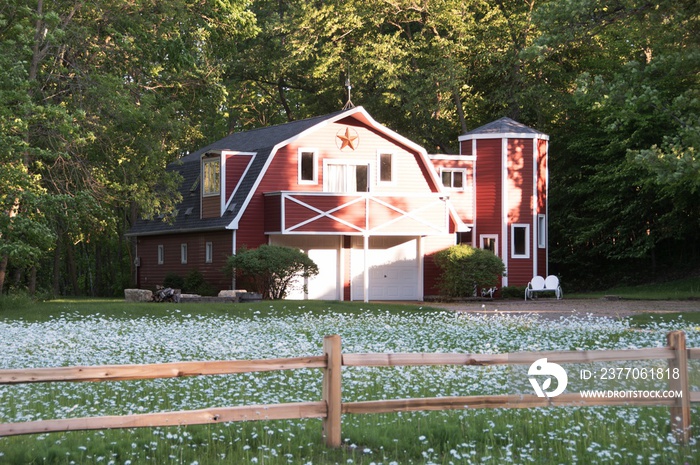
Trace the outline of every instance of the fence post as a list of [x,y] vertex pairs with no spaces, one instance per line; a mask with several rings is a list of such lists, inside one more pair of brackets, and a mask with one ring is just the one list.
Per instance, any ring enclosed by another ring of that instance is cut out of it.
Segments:
[[326,446],[336,448],[341,446],[341,410],[342,406],[341,393],[341,374],[342,366],[341,339],[339,335],[324,336],[323,347],[324,354],[327,358],[327,365],[324,370],[322,390],[322,396],[327,406],[327,414],[323,421],[323,435],[325,439]]
[[[690,395],[688,377],[688,353],[686,347],[685,333],[682,331],[672,331],[667,334],[667,344],[669,348],[673,349],[675,353],[675,357],[668,362],[669,372],[669,389],[672,391],[681,391],[682,398],[676,398],[676,406],[670,407],[671,421],[671,428],[677,440],[682,444],[687,445],[691,436],[690,401]],[[674,371],[678,373],[678,377],[674,379]]]

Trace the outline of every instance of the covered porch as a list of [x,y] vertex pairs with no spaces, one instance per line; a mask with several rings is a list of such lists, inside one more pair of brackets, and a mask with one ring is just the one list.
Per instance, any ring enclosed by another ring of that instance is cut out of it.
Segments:
[[447,198],[440,194],[417,194],[385,195],[370,193],[344,194],[320,192],[280,192],[265,193],[265,229],[271,243],[299,248],[309,255],[321,269],[320,275],[298,284],[288,298],[300,299],[355,300],[419,300],[423,298],[423,283],[424,237],[429,236],[449,236],[450,218]]

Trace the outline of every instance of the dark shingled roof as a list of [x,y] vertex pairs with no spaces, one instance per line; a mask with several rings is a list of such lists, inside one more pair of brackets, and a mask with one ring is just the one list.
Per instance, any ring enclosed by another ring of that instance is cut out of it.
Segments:
[[522,134],[545,135],[543,133],[528,127],[523,124],[506,117],[504,117],[482,126],[466,133],[464,136],[486,134]]
[[[267,162],[275,145],[290,139],[317,125],[344,113],[344,110],[334,113],[298,121],[232,134],[176,161],[168,166],[167,170],[179,172],[184,178],[180,188],[183,200],[178,206],[178,212],[173,221],[167,222],[160,218],[155,218],[151,220],[139,219],[129,231],[128,236],[149,235],[223,229],[235,219],[244,205],[246,199]],[[255,152],[256,154],[244,178],[240,180],[238,188],[228,208],[221,217],[200,219],[200,196],[202,182],[198,182],[200,171],[201,156],[211,151],[218,151],[227,150],[246,152]]]

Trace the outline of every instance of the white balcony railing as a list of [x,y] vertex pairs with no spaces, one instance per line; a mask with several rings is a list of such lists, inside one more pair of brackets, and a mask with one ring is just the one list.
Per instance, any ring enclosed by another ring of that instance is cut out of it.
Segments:
[[298,234],[397,235],[426,235],[445,234],[449,232],[449,212],[447,198],[441,194],[414,194],[410,193],[390,194],[359,193],[355,194],[318,192],[303,192],[282,191],[265,193],[265,228],[268,234]]

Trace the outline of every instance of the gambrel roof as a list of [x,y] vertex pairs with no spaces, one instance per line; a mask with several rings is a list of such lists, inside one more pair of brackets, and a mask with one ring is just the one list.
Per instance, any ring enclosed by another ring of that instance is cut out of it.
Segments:
[[[376,122],[361,106],[312,118],[232,134],[176,161],[168,166],[168,171],[177,171],[184,177],[180,190],[184,201],[178,206],[177,215],[168,223],[161,218],[148,219],[139,219],[127,235],[132,236],[151,235],[212,230],[237,229],[239,220],[277,150],[309,132],[323,125],[332,123],[344,118],[352,117],[419,153],[429,167],[429,162],[426,151],[420,146]],[[208,153],[219,153],[223,151],[231,151],[255,154],[247,170],[230,197],[225,200],[225,210],[219,218],[200,218],[200,202],[201,182],[199,182],[202,156]],[[436,174],[431,172],[435,183],[440,184]]]

